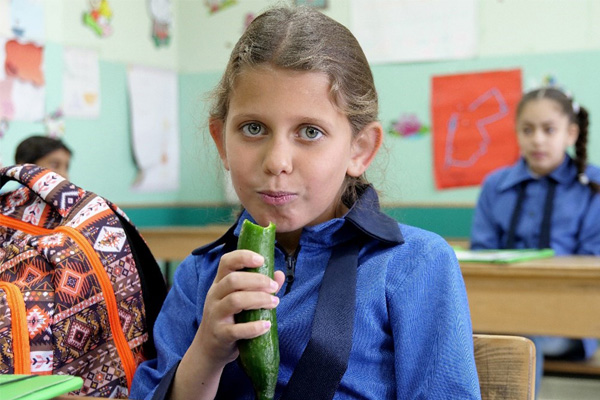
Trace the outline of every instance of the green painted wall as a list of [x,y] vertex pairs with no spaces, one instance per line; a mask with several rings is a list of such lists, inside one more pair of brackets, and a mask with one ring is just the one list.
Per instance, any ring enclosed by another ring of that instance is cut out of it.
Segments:
[[[54,111],[62,103],[62,54],[66,45],[95,49],[100,56],[101,114],[97,120],[66,118],[66,141],[75,152],[72,168],[72,179],[76,184],[106,197],[122,207],[139,226],[190,225],[221,222],[230,215],[231,206],[226,205],[222,187],[223,178],[218,159],[206,132],[206,94],[217,82],[232,45],[241,32],[241,18],[249,11],[258,12],[276,0],[244,0],[214,16],[208,14],[201,0],[174,0],[173,42],[169,48],[155,49],[149,36],[149,23],[145,0],[113,1],[115,37],[99,39],[80,23],[81,11],[89,9],[87,0],[44,0],[45,4],[57,9],[47,11],[47,39],[44,56],[48,113]],[[591,129],[589,153],[592,162],[600,164],[600,82],[597,71],[600,64],[600,29],[596,22],[600,17],[600,2],[592,0],[506,0],[501,2],[481,0],[479,4],[479,51],[474,59],[436,62],[372,65],[380,99],[382,124],[386,127],[403,112],[416,113],[424,123],[429,124],[430,81],[435,75],[519,68],[523,71],[523,87],[530,87],[550,73],[576,95],[577,100],[591,111]],[[474,187],[438,191],[433,186],[431,137],[427,135],[413,140],[387,136],[382,150],[368,176],[381,191],[383,205],[388,213],[401,221],[435,231],[445,236],[468,237],[472,208],[480,188]],[[130,122],[127,88],[127,68],[136,64],[176,70],[179,80],[179,121],[181,146],[180,189],[172,192],[152,193],[137,193],[129,189],[136,175],[130,140]],[[13,121],[6,135],[0,142],[0,156],[5,165],[11,163],[15,145],[30,133],[43,131],[42,123]],[[345,0],[329,0],[330,8],[325,12],[347,25],[351,19],[350,2]]]

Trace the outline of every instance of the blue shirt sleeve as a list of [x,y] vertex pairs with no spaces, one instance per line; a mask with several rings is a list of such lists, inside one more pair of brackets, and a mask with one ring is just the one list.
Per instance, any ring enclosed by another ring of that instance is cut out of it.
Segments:
[[[394,274],[400,268],[389,268],[388,287],[390,322],[393,332],[395,358],[396,386],[404,391],[397,394],[397,398],[458,399],[480,399],[480,393],[473,348],[473,335],[466,291],[459,265],[453,250],[441,237],[428,233],[418,240],[405,243],[407,248],[398,253],[394,263],[408,263],[410,274]],[[407,296],[411,299],[408,303]]]
[[592,193],[589,206],[586,213],[583,218],[578,241],[580,245],[575,254],[588,255],[600,255],[600,193]]

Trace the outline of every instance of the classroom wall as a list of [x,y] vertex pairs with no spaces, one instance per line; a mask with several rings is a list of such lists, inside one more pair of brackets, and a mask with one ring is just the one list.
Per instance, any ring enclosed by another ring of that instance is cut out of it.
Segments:
[[[146,0],[112,0],[114,34],[107,38],[100,38],[81,23],[81,13],[88,10],[88,0],[44,0],[46,39],[44,57],[48,113],[54,111],[62,102],[62,53],[69,46],[92,49],[98,52],[100,59],[101,96],[101,113],[98,119],[67,118],[65,140],[73,149],[72,180],[81,186],[106,197],[120,205],[141,225],[198,224],[227,219],[234,207],[226,204],[218,160],[206,133],[206,93],[216,84],[234,43],[242,32],[245,15],[249,12],[258,13],[278,0],[241,0],[234,5],[211,16],[201,0],[173,0],[172,44],[156,49],[150,37],[150,21]],[[600,2],[592,0],[480,0],[478,4],[478,55],[472,59],[374,65],[372,67],[380,99],[380,117],[385,128],[403,112],[415,113],[425,124],[430,124],[429,106],[431,78],[436,75],[519,68],[523,71],[523,88],[532,87],[550,73],[574,93],[578,101],[591,112],[591,129],[589,153],[591,161],[600,164],[600,132],[593,115],[600,115],[599,79],[596,72],[600,63],[600,29],[595,22],[600,18]],[[382,189],[382,201],[387,210],[397,218],[450,236],[468,236],[472,210],[479,188],[471,187],[438,191],[433,184],[431,134],[411,139],[386,136],[384,149],[378,157],[369,177]],[[179,120],[181,147],[180,190],[157,193],[135,193],[130,187],[136,175],[130,140],[130,121],[127,90],[127,69],[132,65],[141,65],[177,71],[179,81]],[[12,121],[6,135],[0,142],[0,154],[5,165],[11,161],[16,143],[33,132],[39,132],[44,128],[40,122]],[[346,0],[329,0],[326,13],[352,29],[351,2]]]

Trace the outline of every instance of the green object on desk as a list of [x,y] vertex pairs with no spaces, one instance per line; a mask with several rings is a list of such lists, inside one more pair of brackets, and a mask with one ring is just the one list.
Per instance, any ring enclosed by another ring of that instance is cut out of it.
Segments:
[[83,381],[80,377],[68,375],[18,375],[9,374],[5,375],[0,375],[0,400],[46,400],[79,389],[83,386]]
[[459,248],[454,248],[457,258],[461,262],[480,262],[503,263],[510,263],[535,259],[548,258],[552,257],[556,254],[553,249],[497,249],[475,250],[466,250]]

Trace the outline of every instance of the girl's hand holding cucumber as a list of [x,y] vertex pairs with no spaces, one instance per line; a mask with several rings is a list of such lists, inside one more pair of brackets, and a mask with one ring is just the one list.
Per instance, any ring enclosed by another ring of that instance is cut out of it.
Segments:
[[203,313],[203,318],[194,341],[202,344],[202,351],[214,364],[224,366],[238,357],[238,350],[236,342],[241,339],[250,339],[266,333],[271,325],[266,321],[256,321],[236,324],[233,316],[243,310],[260,309],[274,309],[280,301],[275,294],[282,285],[285,278],[283,272],[276,271],[273,279],[261,274],[243,271],[244,268],[257,268],[263,265],[264,261],[263,257],[258,254],[248,250],[236,250],[224,255],[221,259],[216,277],[207,295]]

